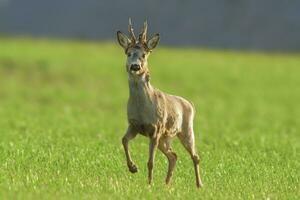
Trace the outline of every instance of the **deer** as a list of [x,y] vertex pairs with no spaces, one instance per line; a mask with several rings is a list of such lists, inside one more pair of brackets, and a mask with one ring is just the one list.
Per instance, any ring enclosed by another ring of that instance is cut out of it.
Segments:
[[151,186],[153,178],[153,170],[156,150],[158,149],[168,158],[168,169],[165,181],[166,185],[169,185],[175,166],[177,159],[177,154],[171,149],[171,140],[177,136],[184,147],[190,155],[193,162],[196,180],[196,185],[199,189],[203,185],[201,180],[199,168],[200,160],[196,150],[193,123],[195,112],[194,105],[189,101],[181,97],[168,94],[161,91],[152,86],[150,82],[150,74],[148,66],[148,58],[153,49],[158,45],[160,38],[160,34],[156,33],[152,38],[147,39],[147,21],[144,22],[143,28],[138,38],[136,38],[130,17],[129,22],[128,29],[130,37],[120,31],[117,31],[117,40],[127,56],[126,69],[128,75],[129,93],[129,98],[127,104],[127,113],[128,127],[126,132],[122,139],[122,143],[125,153],[128,168],[131,173],[135,173],[139,170],[133,161],[130,154],[128,145],[130,141],[140,134],[149,138],[149,156],[147,164],[148,172],[148,182]]

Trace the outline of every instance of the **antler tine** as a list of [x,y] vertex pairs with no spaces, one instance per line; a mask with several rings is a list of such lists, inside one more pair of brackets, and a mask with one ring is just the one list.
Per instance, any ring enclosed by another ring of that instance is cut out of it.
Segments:
[[145,20],[144,25],[142,31],[139,36],[139,42],[141,43],[146,42],[147,32],[147,28],[148,24],[147,26],[147,20]]
[[131,18],[129,18],[129,21],[128,30],[131,36],[131,38],[135,44],[136,39],[132,25]]

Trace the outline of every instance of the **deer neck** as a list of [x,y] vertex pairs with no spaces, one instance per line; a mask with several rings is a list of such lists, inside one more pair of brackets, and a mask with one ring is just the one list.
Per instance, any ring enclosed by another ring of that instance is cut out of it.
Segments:
[[150,78],[149,72],[147,72],[138,77],[129,77],[129,98],[131,101],[136,103],[136,105],[140,105],[147,102],[151,101],[153,92],[154,89],[150,83]]

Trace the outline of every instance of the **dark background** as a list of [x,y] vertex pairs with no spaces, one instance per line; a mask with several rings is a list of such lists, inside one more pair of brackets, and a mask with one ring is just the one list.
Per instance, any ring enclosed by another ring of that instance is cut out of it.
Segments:
[[120,29],[127,32],[128,17],[132,17],[136,32],[140,30],[144,19],[148,19],[149,33],[160,32],[162,36],[161,43],[166,45],[193,46],[216,48],[252,49],[283,51],[300,51],[300,0],[207,0],[201,1],[179,0],[151,0],[146,1],[134,0],[112,0],[108,1],[94,0],[0,0],[0,36],[13,35],[81,39],[114,40],[116,30]]

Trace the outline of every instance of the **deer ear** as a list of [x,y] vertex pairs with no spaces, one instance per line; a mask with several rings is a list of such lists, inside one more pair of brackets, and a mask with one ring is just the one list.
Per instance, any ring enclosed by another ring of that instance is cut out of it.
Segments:
[[158,34],[154,34],[156,35],[147,41],[147,46],[149,50],[150,50],[154,49],[157,45],[159,41],[160,37],[161,36],[157,33]]
[[128,47],[131,41],[130,40],[127,36],[120,31],[117,31],[117,38],[120,45],[121,46],[125,49]]

